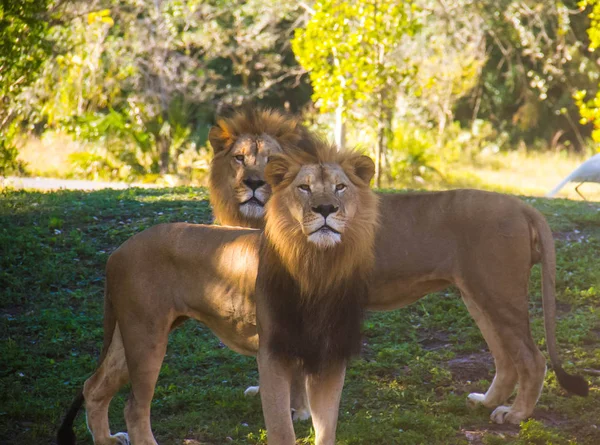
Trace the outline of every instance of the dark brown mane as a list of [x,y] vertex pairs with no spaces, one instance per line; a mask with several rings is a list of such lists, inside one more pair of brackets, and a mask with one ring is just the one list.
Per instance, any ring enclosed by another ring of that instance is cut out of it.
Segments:
[[[302,290],[299,283],[290,274],[264,235],[260,251],[260,261],[258,279],[256,285],[271,313],[272,327],[267,340],[269,350],[274,354],[287,360],[297,361],[307,374],[316,374],[330,365],[346,361],[361,351],[361,328],[368,291],[368,283],[371,272],[367,269],[359,270],[353,275],[327,291],[326,298],[317,292],[313,295],[306,295]],[[329,270],[325,261],[322,273],[336,273]]]

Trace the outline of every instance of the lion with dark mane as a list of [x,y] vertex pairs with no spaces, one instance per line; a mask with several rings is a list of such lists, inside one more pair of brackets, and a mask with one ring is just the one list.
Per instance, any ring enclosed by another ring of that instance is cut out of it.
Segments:
[[[468,309],[481,331],[495,360],[496,375],[486,394],[473,393],[468,396],[468,406],[484,405],[492,410],[491,419],[497,423],[517,423],[531,416],[542,389],[546,368],[546,360],[535,344],[529,326],[528,301],[528,284],[531,266],[539,262],[542,266],[542,289],[547,346],[552,366],[560,384],[569,391],[579,395],[588,395],[588,385],[581,377],[569,375],[563,370],[556,347],[555,252],[551,231],[544,217],[536,210],[513,196],[475,190],[455,190],[443,192],[396,194],[380,194],[381,226],[377,233],[375,249],[376,261],[367,308],[373,310],[392,310],[406,306],[429,294],[453,285],[457,287]],[[236,146],[236,141],[266,133],[263,128],[245,133],[239,127],[235,137],[230,138],[223,152],[222,144],[217,151],[221,162],[232,155],[231,148]],[[224,204],[222,191],[210,195],[211,204],[223,220],[227,219],[221,210],[229,206],[235,209],[243,204],[233,198]],[[516,386],[519,390],[512,406],[504,406]],[[257,180],[264,181],[264,170],[254,169]],[[224,187],[222,183],[211,182],[211,192]],[[234,120],[243,122],[246,111],[239,111]],[[269,190],[260,199],[267,202]],[[310,135],[304,130],[303,138],[310,139]],[[253,221],[254,227],[260,227],[260,221]]]
[[350,152],[337,152],[335,148],[317,143],[317,154],[297,153],[293,156],[273,156],[266,168],[266,179],[275,193],[266,206],[266,225],[261,245],[256,286],[257,322],[260,339],[258,357],[262,402],[269,442],[283,445],[296,443],[290,413],[292,379],[299,369],[307,375],[306,387],[318,445],[334,445],[338,409],[347,359],[359,352],[361,343],[360,329],[369,280],[374,261],[373,249],[377,216],[377,198],[368,186],[375,170],[370,158]]

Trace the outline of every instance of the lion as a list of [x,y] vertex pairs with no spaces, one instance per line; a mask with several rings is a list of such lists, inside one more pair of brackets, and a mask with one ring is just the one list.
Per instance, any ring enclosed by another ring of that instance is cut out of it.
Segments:
[[373,247],[377,220],[377,198],[368,186],[375,170],[371,158],[347,152],[338,153],[334,147],[321,147],[316,156],[274,156],[267,165],[265,175],[274,192],[266,207],[266,223],[259,254],[259,264],[256,283],[257,327],[260,340],[257,358],[259,370],[262,403],[269,443],[295,444],[294,430],[289,412],[292,380],[299,370],[306,376],[306,385],[317,445],[334,444],[339,405],[347,360],[360,351],[361,341],[360,329],[370,273],[374,263]]
[[[514,197],[496,193],[474,190],[454,190],[442,192],[396,194],[380,194],[381,224],[376,236],[375,253],[376,257],[372,283],[367,304],[367,310],[386,311],[404,307],[431,293],[453,286],[457,287],[468,310],[478,326],[494,358],[496,373],[488,392],[468,394],[467,403],[471,408],[482,405],[492,410],[490,418],[494,423],[518,423],[531,416],[542,390],[546,369],[546,360],[535,344],[529,326],[528,301],[528,283],[531,267],[541,262],[544,316],[547,346],[551,364],[562,387],[575,394],[585,396],[588,392],[588,385],[583,378],[567,374],[562,368],[556,345],[555,322],[556,315],[555,286],[556,259],[552,233],[545,219],[538,211]],[[240,111],[230,119],[241,124],[226,142],[218,141],[221,158],[212,165],[223,162],[235,145],[250,133],[267,134],[259,130],[244,128],[244,111]],[[220,194],[211,193],[210,200],[214,210],[226,208],[221,198],[225,193],[222,189]],[[518,393],[511,407],[504,405],[518,384]],[[241,206],[241,201],[234,198],[226,204],[233,208]],[[211,184],[211,190],[227,187],[223,181]],[[253,172],[264,181],[264,171]],[[266,189],[261,199],[268,201]],[[305,131],[304,141],[312,137]]]
[[[75,398],[57,434],[58,445],[74,444],[73,422],[81,406],[85,403],[87,423],[95,444],[156,444],[150,425],[150,407],[157,379],[166,350],[169,332],[190,317],[205,324],[231,349],[244,355],[256,355],[259,351],[255,295],[257,277],[261,277],[261,290],[271,273],[259,273],[261,241],[265,238],[261,230],[253,229],[174,223],[154,226],[132,237],[113,252],[107,261],[104,310],[104,341],[98,369],[85,382],[82,390]],[[312,193],[317,210],[307,207],[303,189],[287,190],[296,185],[286,176],[274,191],[269,212],[275,219],[279,212],[292,212],[296,218],[299,207],[306,214],[304,228],[314,227],[312,234],[303,232],[305,240],[322,250],[322,260],[333,259],[333,263],[316,270],[303,268],[302,264],[297,264],[299,288],[303,292],[308,289],[306,279],[312,274],[322,274],[317,291],[337,289],[357,277],[365,277],[369,263],[373,263],[374,224],[373,195],[367,190],[373,164],[368,157],[354,155],[334,155],[328,146],[315,142],[314,153],[325,150],[324,158],[315,155],[303,161],[280,154],[272,168],[272,177],[276,178],[275,165],[289,165],[290,172],[298,167],[298,162],[312,162],[330,159],[340,164],[326,164],[321,168],[329,174],[306,178],[303,184],[320,191],[325,187],[335,186],[335,204],[315,202],[321,194],[330,198],[331,193]],[[322,368],[334,375],[338,383],[343,382],[343,361],[356,347],[362,311],[357,307],[345,336],[354,340],[345,344],[348,352],[338,357],[330,349],[308,348],[304,352],[331,353],[337,366],[334,371],[324,365],[322,354],[316,361],[309,355],[298,355],[309,375],[308,389],[317,388],[338,398],[342,385],[323,388],[314,377]],[[132,391],[124,411],[128,432],[111,435],[108,419],[108,408],[114,394],[129,381]],[[320,423],[315,425],[321,438],[331,435],[330,401],[315,396],[311,406]],[[316,312],[319,301],[329,311],[345,301],[349,304],[359,304],[338,291],[340,301],[314,300],[315,306],[306,305]],[[268,371],[262,375],[263,398],[270,398]],[[276,396],[277,402],[285,401],[288,412],[293,402],[282,393]],[[276,207],[278,193],[290,208]],[[337,268],[339,256],[347,244],[349,251]],[[320,326],[315,322],[308,334],[315,334]],[[293,249],[280,231],[278,245],[285,241]],[[349,306],[337,314],[354,313]],[[281,421],[284,426],[291,417],[287,414]],[[269,231],[273,236],[285,227]],[[279,420],[275,419],[274,430],[279,430]],[[268,318],[262,328],[269,332]],[[327,224],[318,227],[319,217]],[[319,336],[309,338],[310,342],[320,340]],[[331,337],[331,345],[340,338]],[[350,294],[357,301],[360,294]],[[351,288],[360,289],[356,281]],[[261,364],[268,363],[263,354]],[[286,351],[281,343],[278,350]],[[274,224],[278,225],[282,219],[276,219]],[[273,417],[267,416],[272,426]]]

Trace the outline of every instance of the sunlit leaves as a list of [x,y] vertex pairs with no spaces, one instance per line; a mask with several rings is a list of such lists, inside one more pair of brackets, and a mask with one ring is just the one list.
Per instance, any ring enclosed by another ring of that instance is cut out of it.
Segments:
[[315,13],[305,27],[296,30],[292,45],[296,57],[300,63],[309,73],[314,92],[313,98],[322,111],[330,111],[337,106],[339,98],[342,97],[349,108],[356,104],[367,101],[375,94],[386,88],[396,88],[402,74],[397,61],[402,58],[398,52],[404,35],[413,35],[419,27],[414,17],[415,5],[409,1],[378,0],[374,1],[359,0],[342,2],[329,0],[316,1],[314,8]]
[[[596,143],[600,143],[600,85],[599,85],[594,97],[588,98],[586,90],[576,91],[573,96],[576,104],[579,108],[581,118],[580,125],[593,124],[592,138]],[[583,0],[578,3],[581,9],[589,7],[590,11],[588,15],[590,19],[590,24],[587,33],[590,40],[589,50],[592,51],[600,47],[600,0]]]

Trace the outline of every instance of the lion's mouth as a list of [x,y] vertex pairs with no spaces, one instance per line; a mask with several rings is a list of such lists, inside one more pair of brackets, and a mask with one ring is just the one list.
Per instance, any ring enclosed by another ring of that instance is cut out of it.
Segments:
[[264,203],[254,196],[241,203],[240,205],[244,205],[248,204],[262,206],[260,207],[264,206]]
[[329,233],[329,232],[340,235],[340,232],[330,226],[326,224],[309,234],[311,235],[319,232],[324,233]]

